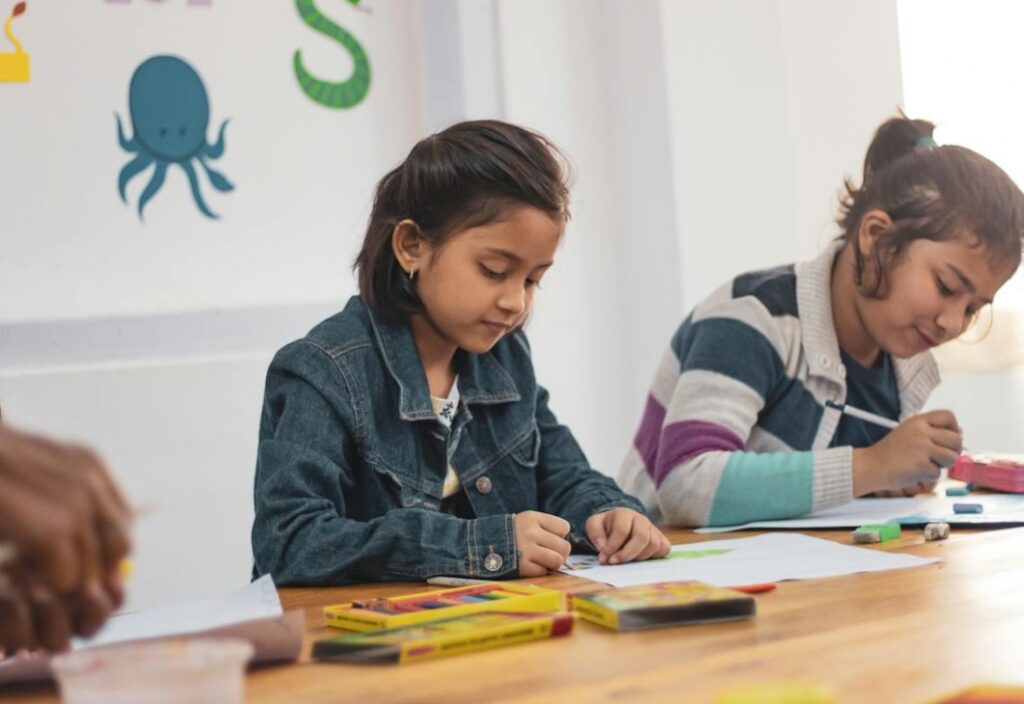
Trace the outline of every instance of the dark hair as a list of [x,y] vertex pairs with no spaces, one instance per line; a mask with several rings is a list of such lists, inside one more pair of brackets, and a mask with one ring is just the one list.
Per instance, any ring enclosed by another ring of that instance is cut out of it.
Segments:
[[542,135],[499,120],[460,122],[417,143],[403,162],[379,181],[363,245],[355,261],[361,295],[370,309],[385,319],[400,320],[423,310],[421,301],[392,252],[392,235],[395,225],[408,218],[416,223],[424,239],[439,246],[460,230],[497,222],[514,206],[530,205],[563,222],[569,217],[566,161],[559,150]]
[[[853,246],[856,267],[855,282],[865,294],[875,297],[884,296],[889,272],[911,241],[918,239],[942,241],[969,234],[985,249],[991,261],[1019,265],[1024,234],[1024,194],[1003,170],[987,158],[961,146],[937,146],[932,137],[934,125],[927,121],[901,117],[887,120],[878,128],[865,157],[862,183],[858,189],[847,178],[837,221],[843,230],[840,239]],[[878,238],[872,259],[874,279],[870,286],[864,283],[865,257],[855,242],[864,214],[875,209],[884,210],[892,220],[892,226]]]

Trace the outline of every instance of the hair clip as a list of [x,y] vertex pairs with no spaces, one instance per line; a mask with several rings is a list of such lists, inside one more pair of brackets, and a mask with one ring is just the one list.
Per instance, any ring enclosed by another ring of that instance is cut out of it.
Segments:
[[930,136],[924,136],[919,138],[916,143],[916,146],[926,148],[933,148],[938,146],[937,142],[935,141],[933,137],[929,135]]

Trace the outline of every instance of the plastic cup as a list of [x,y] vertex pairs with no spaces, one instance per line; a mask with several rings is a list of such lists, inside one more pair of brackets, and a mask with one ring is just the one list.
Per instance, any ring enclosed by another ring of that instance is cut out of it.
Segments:
[[134,643],[75,651],[54,657],[52,664],[64,704],[242,704],[244,692],[244,669],[253,652],[253,646],[245,640],[219,637],[203,638],[197,637]]

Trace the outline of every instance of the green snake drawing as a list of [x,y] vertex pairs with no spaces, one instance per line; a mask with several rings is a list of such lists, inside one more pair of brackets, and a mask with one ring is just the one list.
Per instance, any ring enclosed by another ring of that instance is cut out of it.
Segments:
[[[313,0],[295,0],[296,7],[303,21],[314,30],[329,37],[345,48],[353,58],[354,68],[352,75],[343,82],[326,81],[315,77],[304,66],[300,50],[296,50],[293,61],[295,74],[302,90],[310,99],[324,106],[336,109],[352,108],[365,98],[370,86],[371,72],[368,56],[359,42],[347,31],[317,10]],[[348,0],[351,4],[356,4],[359,0]]]

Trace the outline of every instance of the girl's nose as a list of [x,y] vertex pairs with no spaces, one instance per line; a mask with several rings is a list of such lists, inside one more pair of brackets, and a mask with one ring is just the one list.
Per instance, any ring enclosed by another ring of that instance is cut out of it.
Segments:
[[512,314],[518,315],[525,311],[527,294],[524,287],[514,284],[504,288],[498,304],[501,309],[507,311]]

